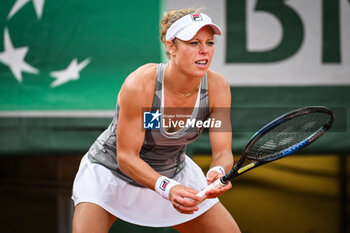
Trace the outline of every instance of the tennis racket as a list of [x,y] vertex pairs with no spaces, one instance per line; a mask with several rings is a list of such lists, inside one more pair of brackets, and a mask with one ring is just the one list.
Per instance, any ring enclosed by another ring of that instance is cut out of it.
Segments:
[[225,185],[234,178],[248,171],[265,164],[282,158],[304,148],[316,140],[326,132],[332,125],[334,121],[334,113],[328,108],[320,106],[310,106],[291,111],[277,118],[266,125],[254,134],[247,143],[239,160],[227,174],[214,182],[198,193],[198,196],[203,197],[207,191],[224,186]]

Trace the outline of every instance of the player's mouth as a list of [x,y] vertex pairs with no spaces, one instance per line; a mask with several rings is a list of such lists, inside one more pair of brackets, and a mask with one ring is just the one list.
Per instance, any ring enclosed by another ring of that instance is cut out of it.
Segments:
[[197,61],[194,63],[201,67],[206,67],[208,63],[208,60],[206,59],[202,59]]

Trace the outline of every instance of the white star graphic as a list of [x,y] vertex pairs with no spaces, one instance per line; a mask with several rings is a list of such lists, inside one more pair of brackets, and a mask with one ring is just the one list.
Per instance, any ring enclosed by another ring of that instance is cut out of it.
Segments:
[[74,58],[67,68],[65,70],[55,71],[51,72],[50,74],[53,78],[57,78],[56,79],[55,81],[51,83],[51,87],[56,87],[72,80],[78,80],[80,76],[79,72],[86,66],[87,66],[90,61],[90,58],[88,58],[83,61],[79,64],[78,63],[76,58]]
[[153,118],[152,118],[151,122],[153,122],[156,118],[159,122],[159,116],[161,116],[161,112],[160,114],[159,110],[157,110],[156,113],[152,113]]
[[[9,19],[15,14],[26,4],[31,0],[17,0],[13,7],[12,8],[7,18],[8,19]],[[44,7],[45,0],[32,0],[33,3],[35,8],[36,14],[39,20],[41,18],[43,10],[43,5]]]
[[35,73],[33,74],[39,73],[37,69],[31,66],[24,61],[24,56],[25,58],[27,51],[28,53],[28,46],[18,48],[14,48],[7,28],[5,28],[4,37],[4,47],[5,51],[0,53],[0,62],[1,62],[6,65],[10,68],[13,74],[18,81],[18,82],[22,82],[22,72],[24,71],[30,73]]

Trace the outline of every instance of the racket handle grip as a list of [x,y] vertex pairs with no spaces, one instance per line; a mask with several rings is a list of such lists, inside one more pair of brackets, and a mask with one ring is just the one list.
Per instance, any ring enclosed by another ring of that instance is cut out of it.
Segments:
[[218,179],[202,190],[198,193],[197,192],[197,196],[201,197],[202,198],[203,198],[206,192],[210,190],[222,187],[226,185],[224,182],[223,184],[220,178]]

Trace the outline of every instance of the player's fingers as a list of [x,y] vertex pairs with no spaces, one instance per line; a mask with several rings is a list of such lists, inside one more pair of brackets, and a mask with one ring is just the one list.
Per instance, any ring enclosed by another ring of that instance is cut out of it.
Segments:
[[220,187],[221,190],[227,191],[232,188],[232,186],[231,182],[227,182],[229,183],[224,186]]
[[232,188],[232,185],[230,181],[228,184],[216,189],[213,189],[206,192],[206,197],[209,198],[215,198],[220,196],[227,191]]
[[201,200],[201,198],[195,194],[199,193],[198,192],[198,191],[191,189],[187,189],[189,190],[185,190],[188,192],[184,194],[183,197],[190,199],[196,202],[202,201]]
[[201,199],[200,197],[196,195],[199,192],[195,190],[188,187],[182,186],[180,191],[180,189],[177,190],[176,194],[184,199],[185,198],[191,200],[195,202],[197,202],[201,201]]
[[194,212],[199,210],[200,209],[196,206],[192,207],[188,207],[183,205],[179,203],[175,203],[174,205],[173,203],[174,208],[181,213],[186,214],[193,214]]
[[178,205],[179,204],[186,207],[195,207],[200,203],[201,199],[201,198],[196,195],[198,192],[190,188],[183,186],[174,186],[173,191],[170,199],[174,206]]
[[194,201],[190,199],[184,198],[180,198],[178,201],[179,204],[181,204],[181,206],[189,207],[193,207],[198,205],[201,202],[197,201]]
[[194,195],[195,195],[199,192],[195,190],[190,188],[187,188],[186,191]]
[[223,192],[219,190],[215,189],[216,190],[211,190],[207,192],[206,191],[206,196],[209,198],[215,198],[219,196],[224,193],[225,192]]
[[207,180],[208,184],[209,184],[213,182],[217,179],[223,176],[223,175],[217,172],[217,171],[213,171],[209,173],[207,177]]
[[201,199],[201,198],[196,195],[195,195],[191,193],[185,193],[181,195],[178,195],[174,198],[174,202],[186,207],[192,207],[196,206],[200,203]]

